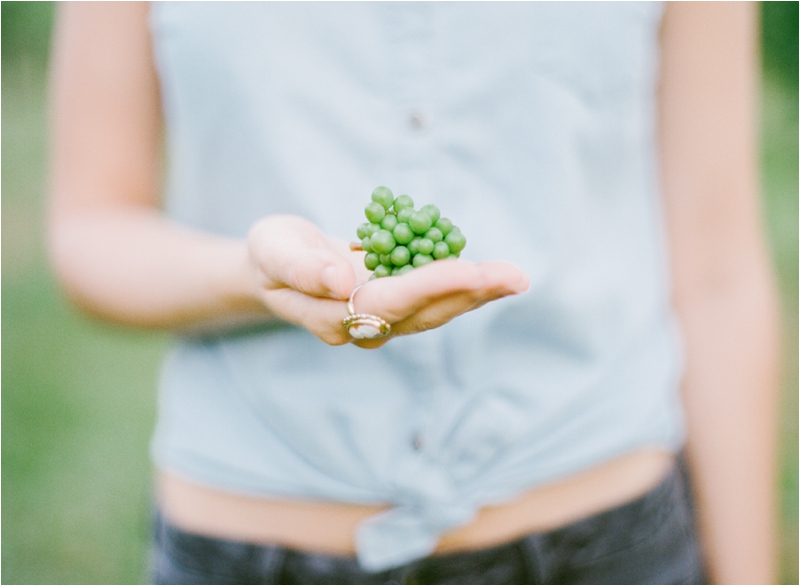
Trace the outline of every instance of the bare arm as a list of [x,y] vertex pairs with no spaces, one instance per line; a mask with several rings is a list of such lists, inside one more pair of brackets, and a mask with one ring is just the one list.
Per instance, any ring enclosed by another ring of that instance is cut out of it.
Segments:
[[52,182],[50,204],[50,252],[62,285],[73,300],[89,312],[114,321],[145,327],[178,328],[194,323],[270,317],[265,307],[256,300],[255,283],[244,243],[183,229],[163,218],[158,209],[161,127],[159,87],[150,52],[150,40],[147,24],[148,3],[99,3],[59,4],[52,74]]
[[[50,206],[50,253],[59,278],[71,298],[87,311],[113,321],[149,328],[204,330],[257,321],[281,319],[303,326],[329,344],[343,344],[351,340],[340,323],[347,314],[345,301],[357,282],[365,279],[360,253],[351,252],[345,243],[331,240],[303,218],[280,216],[256,219],[247,239],[232,239],[189,229],[164,218],[158,207],[161,120],[158,82],[151,53],[146,3],[80,3],[60,5],[55,41],[52,86],[53,120],[53,170]],[[527,288],[527,276],[506,262],[473,263],[444,261],[435,267],[423,267],[403,276],[372,282],[359,293],[358,311],[378,314],[394,324],[393,333],[408,334],[436,327],[486,302]],[[385,340],[358,341],[364,347],[377,347]]]
[[691,3],[669,3],[663,26],[663,59],[660,118],[663,182],[672,257],[674,300],[687,346],[687,369],[683,389],[688,421],[688,456],[697,500],[701,537],[712,580],[718,583],[772,583],[774,579],[774,516],[775,446],[778,346],[777,305],[771,267],[760,223],[755,123],[758,74],[755,6],[748,3]]

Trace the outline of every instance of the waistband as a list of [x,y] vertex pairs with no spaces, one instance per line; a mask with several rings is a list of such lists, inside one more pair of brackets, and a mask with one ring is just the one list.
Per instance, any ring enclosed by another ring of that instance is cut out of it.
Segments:
[[191,583],[195,580],[218,580],[222,583],[369,583],[408,584],[441,583],[554,583],[555,576],[567,572],[583,572],[587,583],[651,583],[705,583],[701,559],[694,532],[691,501],[684,475],[678,465],[673,465],[666,477],[647,493],[629,502],[549,531],[529,534],[510,542],[488,548],[434,555],[382,572],[365,571],[354,557],[305,552],[273,544],[254,544],[197,535],[178,529],[157,512],[155,530],[156,549],[153,561],[154,583]]
[[[165,517],[177,527],[196,534],[261,544],[275,543],[302,551],[348,556],[355,553],[357,535],[368,529],[376,515],[389,515],[395,510],[385,506],[249,497],[212,489],[167,471],[160,471],[158,489],[159,505]],[[674,455],[654,449],[630,453],[554,483],[534,488],[503,504],[481,508],[471,522],[444,532],[435,550],[437,554],[491,547],[530,533],[550,530],[635,499],[650,490],[664,478],[674,461]]]

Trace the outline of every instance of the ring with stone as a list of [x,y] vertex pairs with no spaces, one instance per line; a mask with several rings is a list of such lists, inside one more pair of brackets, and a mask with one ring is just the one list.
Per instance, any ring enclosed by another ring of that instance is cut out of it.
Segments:
[[387,336],[391,330],[391,325],[381,318],[377,316],[369,314],[362,314],[356,313],[354,305],[354,299],[357,291],[367,283],[363,283],[354,287],[347,304],[349,316],[342,321],[350,336],[356,339],[375,339]]

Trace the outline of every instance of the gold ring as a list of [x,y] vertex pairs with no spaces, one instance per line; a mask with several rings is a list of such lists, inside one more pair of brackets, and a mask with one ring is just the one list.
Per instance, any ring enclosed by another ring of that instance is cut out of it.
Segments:
[[342,321],[350,336],[356,339],[375,339],[387,336],[391,330],[391,326],[384,320],[377,316],[369,314],[359,314],[355,312],[354,301],[355,295],[359,288],[367,283],[363,283],[354,287],[347,304],[349,316]]

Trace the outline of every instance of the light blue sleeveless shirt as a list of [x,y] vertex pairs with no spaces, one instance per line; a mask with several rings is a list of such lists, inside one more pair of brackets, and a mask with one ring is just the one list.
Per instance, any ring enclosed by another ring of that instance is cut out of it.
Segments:
[[670,307],[655,152],[655,97],[661,5],[652,3],[421,3],[180,3],[155,3],[150,18],[168,133],[169,180],[165,209],[178,222],[214,233],[243,238],[256,219],[278,212],[305,216],[330,235],[352,240],[373,188],[381,184],[412,196],[418,205],[434,203],[459,225],[469,241],[462,257],[473,262],[506,258],[532,279],[529,292],[489,304],[433,331],[394,340],[378,351],[328,346],[300,328],[284,324],[226,336],[179,339],[164,365],[152,452],[156,464],[214,487],[249,495],[395,505],[360,525],[355,536],[361,565],[376,571],[430,554],[441,532],[470,521],[479,509],[638,448],[654,446],[676,451],[684,439],[679,401],[680,351]]

